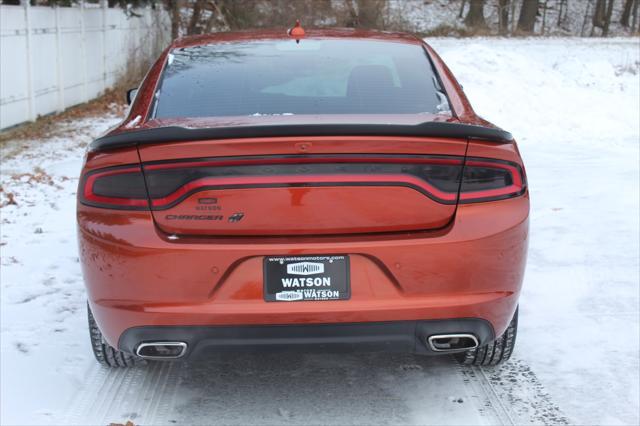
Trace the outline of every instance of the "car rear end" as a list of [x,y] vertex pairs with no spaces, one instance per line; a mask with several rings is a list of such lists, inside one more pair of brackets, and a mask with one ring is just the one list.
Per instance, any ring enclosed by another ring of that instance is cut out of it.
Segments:
[[510,134],[480,123],[438,57],[418,40],[349,36],[323,33],[299,41],[275,37],[178,42],[160,58],[143,84],[128,119],[120,129],[92,143],[80,180],[78,211],[80,250],[91,310],[107,344],[125,353],[151,358],[183,357],[209,351],[297,348],[316,350],[356,349],[432,353],[467,350],[489,344],[506,331],[516,311],[526,258],[529,202],[523,165]]

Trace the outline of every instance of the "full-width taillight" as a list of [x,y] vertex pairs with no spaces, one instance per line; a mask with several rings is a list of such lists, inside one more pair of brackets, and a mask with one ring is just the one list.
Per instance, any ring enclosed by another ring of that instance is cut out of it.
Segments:
[[505,161],[482,158],[468,158],[465,163],[459,199],[459,203],[469,203],[491,201],[515,197],[523,194],[526,189],[526,179],[522,169],[518,164]]
[[119,209],[126,209],[139,210],[148,208],[147,194],[143,175],[139,166],[126,166],[122,167],[93,171],[86,174],[81,181],[80,190],[80,199],[82,203],[92,206]]
[[84,176],[81,186],[81,202],[90,206],[125,209],[143,209],[162,210],[171,208],[195,193],[207,190],[221,190],[237,188],[268,188],[306,186],[402,186],[411,188],[442,204],[470,203],[498,200],[521,195],[526,189],[525,179],[520,166],[511,162],[482,158],[468,158],[449,156],[435,156],[359,155],[349,155],[243,157],[190,161],[161,162],[144,165],[144,177],[140,166],[124,166],[93,171]]

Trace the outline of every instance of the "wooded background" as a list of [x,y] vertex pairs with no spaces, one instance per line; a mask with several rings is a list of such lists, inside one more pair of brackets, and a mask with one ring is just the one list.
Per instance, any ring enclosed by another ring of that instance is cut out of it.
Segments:
[[[271,27],[290,27],[297,18],[306,26],[321,27],[331,26],[372,28],[415,32],[425,36],[463,36],[486,35],[517,36],[548,35],[591,36],[616,36],[637,34],[639,27],[638,11],[640,0],[87,0],[85,4],[95,4],[106,1],[109,7],[120,7],[132,18],[139,16],[137,10],[144,7],[163,8],[170,14],[172,37],[216,31]],[[31,5],[70,6],[78,4],[80,0],[31,0]],[[20,0],[2,0],[2,4],[20,4]]]

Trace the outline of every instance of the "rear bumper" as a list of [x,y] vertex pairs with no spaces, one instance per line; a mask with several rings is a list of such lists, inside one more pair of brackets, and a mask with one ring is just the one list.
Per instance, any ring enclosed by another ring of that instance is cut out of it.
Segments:
[[134,354],[141,343],[156,342],[184,342],[188,346],[183,357],[193,357],[204,356],[208,353],[242,351],[303,351],[326,352],[358,351],[373,352],[394,352],[428,354],[438,354],[430,349],[427,340],[430,336],[449,334],[473,334],[481,345],[490,342],[494,337],[492,326],[486,321],[479,319],[454,319],[448,320],[379,322],[373,323],[285,325],[247,326],[157,326],[137,327],[126,330],[119,340],[119,350]]
[[[149,212],[117,211],[78,206],[80,254],[89,302],[95,318],[107,342],[115,347],[133,330],[154,330],[157,326],[182,332],[198,328],[216,331],[211,339],[203,337],[204,341],[215,340],[216,334],[225,327],[250,326],[265,333],[263,326],[388,323],[475,318],[488,322],[497,337],[504,332],[516,308],[522,282],[527,252],[529,199],[525,196],[496,202],[460,205],[453,221],[446,229],[428,232],[368,236],[284,238],[183,238],[172,240],[157,230]],[[349,254],[351,267],[351,300],[313,302],[265,302],[263,298],[262,263],[264,256]],[[417,348],[415,333],[408,332],[414,340],[403,338],[405,344]]]

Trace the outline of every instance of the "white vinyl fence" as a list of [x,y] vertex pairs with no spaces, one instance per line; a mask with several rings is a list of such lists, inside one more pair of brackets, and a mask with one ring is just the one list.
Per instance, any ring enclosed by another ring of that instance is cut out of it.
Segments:
[[142,17],[128,16],[120,8],[108,8],[105,1],[100,5],[82,5],[71,7],[61,7],[29,6],[28,1],[19,6],[0,5],[0,130],[5,128],[88,101],[98,96],[114,84],[130,63],[138,63],[156,56],[170,41],[170,27],[166,12],[149,8],[135,10]]

